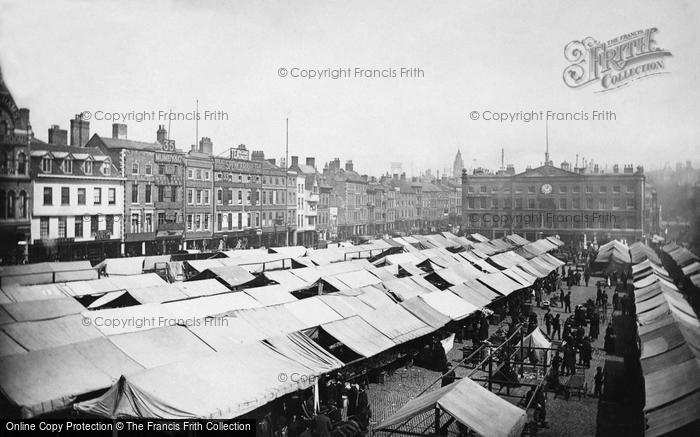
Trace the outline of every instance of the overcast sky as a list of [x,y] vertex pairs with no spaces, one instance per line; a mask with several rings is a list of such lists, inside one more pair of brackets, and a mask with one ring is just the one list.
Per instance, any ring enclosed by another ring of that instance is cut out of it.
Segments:
[[[391,161],[400,161],[407,173],[451,168],[456,149],[461,148],[466,166],[499,167],[501,147],[505,149],[505,160],[520,170],[544,161],[545,122],[507,123],[470,119],[470,111],[615,111],[616,121],[549,122],[550,153],[557,166],[562,160],[574,161],[577,154],[600,163],[632,163],[650,168],[681,160],[697,159],[700,139],[700,42],[698,38],[699,8],[696,1],[530,1],[526,2],[326,1],[101,1],[73,0],[0,2],[0,66],[18,105],[30,108],[35,135],[45,140],[51,123],[67,128],[72,115],[85,110],[93,112],[193,111],[198,98],[200,110],[220,110],[228,113],[229,121],[200,121],[199,134],[213,139],[215,154],[241,143],[277,158],[284,156],[285,118],[290,119],[290,155],[314,156],[320,164],[336,157],[354,160],[357,171],[377,175],[388,171]],[[656,44],[673,54],[664,60],[667,74],[648,77],[616,91],[597,93],[594,87],[571,89],[563,84],[564,46],[571,41],[591,37],[601,41],[649,27],[657,27]],[[279,76],[279,68],[296,69],[417,67],[424,71],[423,78],[308,79]],[[159,121],[127,122],[129,139],[153,141]],[[171,137],[185,150],[195,141],[195,123],[172,122]],[[111,121],[91,120],[91,134],[111,135]]]

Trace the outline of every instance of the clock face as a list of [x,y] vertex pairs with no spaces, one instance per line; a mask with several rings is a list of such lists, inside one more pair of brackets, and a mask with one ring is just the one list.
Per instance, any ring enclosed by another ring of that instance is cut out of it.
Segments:
[[552,186],[549,184],[543,184],[541,187],[541,192],[544,194],[551,194],[552,190]]

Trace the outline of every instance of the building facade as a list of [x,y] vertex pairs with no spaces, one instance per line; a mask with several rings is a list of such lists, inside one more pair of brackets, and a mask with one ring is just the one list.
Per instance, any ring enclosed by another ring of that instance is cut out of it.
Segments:
[[105,258],[119,256],[121,247],[124,206],[123,180],[110,158],[99,148],[71,146],[60,144],[37,144],[32,147],[30,170],[33,181],[33,194],[34,202],[31,223],[32,246],[30,252],[30,261],[37,262],[52,260],[66,261],[87,259],[96,263]]
[[17,106],[9,90],[5,84],[0,70],[0,239],[4,243],[0,245],[0,263],[21,263],[27,259],[29,245],[31,241],[30,221],[32,202],[32,194],[29,168],[30,144],[35,141],[29,119],[29,110]]
[[[123,238],[121,250],[123,254],[129,256],[162,254],[162,243],[158,243],[156,229],[157,218],[156,207],[157,192],[156,185],[156,174],[159,168],[155,158],[155,152],[163,150],[163,145],[156,141],[152,142],[135,141],[127,139],[126,125],[114,124],[111,137],[106,137],[95,134],[87,141],[85,147],[98,148],[111,158],[124,182],[123,212],[122,231]],[[83,131],[76,141],[86,136],[89,131],[89,123],[83,120]]]
[[480,170],[470,175],[463,171],[462,184],[462,227],[469,233],[478,232],[489,237],[494,238],[515,232],[531,240],[555,234],[568,243],[577,244],[586,241],[605,242],[613,238],[632,239],[640,238],[649,231],[648,208],[644,173],[641,167],[626,166],[621,170],[615,165],[612,172],[603,172],[597,167],[572,169],[568,163],[563,163],[561,168],[554,167],[547,158],[545,165],[517,174],[512,171],[501,171],[494,175]]
[[212,143],[209,138],[203,137],[197,146],[193,145],[185,157],[186,167],[186,176],[184,185],[185,197],[185,221],[184,250],[207,250],[214,249],[212,244],[214,224],[213,219],[214,212],[213,183],[213,174]]

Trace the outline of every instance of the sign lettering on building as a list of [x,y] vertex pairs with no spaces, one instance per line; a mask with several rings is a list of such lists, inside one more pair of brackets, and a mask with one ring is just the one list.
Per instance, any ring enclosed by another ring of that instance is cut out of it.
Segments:
[[28,143],[28,137],[24,135],[0,135],[0,144],[12,144],[27,145]]
[[222,158],[215,158],[214,165],[214,171],[245,172],[260,172],[262,168],[262,164],[260,162],[252,161],[235,160]]
[[183,164],[184,160],[183,155],[174,153],[170,153],[156,152],[155,155],[155,162],[170,163]]

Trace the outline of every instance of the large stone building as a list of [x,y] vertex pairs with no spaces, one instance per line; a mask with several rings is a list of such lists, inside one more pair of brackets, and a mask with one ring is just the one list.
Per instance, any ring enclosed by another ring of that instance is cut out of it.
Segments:
[[616,164],[610,172],[602,171],[598,165],[572,169],[569,163],[562,163],[560,168],[553,166],[547,153],[545,165],[516,174],[512,167],[493,174],[480,168],[469,175],[465,170],[462,177],[462,228],[470,233],[477,232],[492,238],[516,232],[532,241],[543,236],[556,234],[572,243],[582,243],[582,240],[604,242],[613,238],[635,239],[654,231],[652,217],[658,209],[645,181],[643,169],[629,165],[621,169]]
[[0,238],[2,242],[0,246],[0,263],[19,263],[26,260],[31,237],[30,224],[32,201],[29,167],[30,144],[35,141],[29,119],[29,110],[17,106],[10,92],[5,84],[0,70]]

